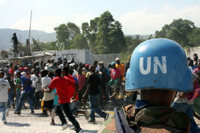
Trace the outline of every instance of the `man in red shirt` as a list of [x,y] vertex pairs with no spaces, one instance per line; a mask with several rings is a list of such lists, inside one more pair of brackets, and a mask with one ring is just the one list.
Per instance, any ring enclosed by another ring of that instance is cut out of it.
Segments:
[[77,93],[78,95],[78,84],[76,84],[76,82],[73,76],[69,74],[69,66],[68,68],[67,66],[63,68],[62,74],[64,77],[65,78],[68,80],[70,80],[70,82],[71,82],[75,85],[69,85],[68,87],[70,98],[75,99],[76,99]]
[[[77,106],[79,98],[78,95],[79,94],[79,90],[78,79],[75,77],[72,76],[69,71],[69,67],[67,66],[66,65],[63,69],[63,72],[62,73],[64,77],[65,78],[70,80],[76,84],[75,86],[69,86],[71,101],[70,105],[69,105],[71,110],[73,114],[77,115],[80,114],[84,114],[84,115],[88,121],[88,119],[89,115],[87,111],[86,109],[86,111],[80,110],[78,110]],[[74,79],[76,78],[76,80]]]
[[[59,97],[58,101],[62,109],[70,121],[71,121],[75,128],[75,131],[78,133],[83,132],[78,122],[74,117],[72,114],[72,113],[69,107],[70,99],[70,91],[68,86],[73,86],[76,84],[70,80],[63,77],[61,75],[62,72],[60,68],[59,68],[55,70],[55,75],[56,77],[52,80],[50,85],[49,86],[51,92],[54,88],[56,88],[57,94]],[[61,121],[66,118],[60,118],[62,119]]]

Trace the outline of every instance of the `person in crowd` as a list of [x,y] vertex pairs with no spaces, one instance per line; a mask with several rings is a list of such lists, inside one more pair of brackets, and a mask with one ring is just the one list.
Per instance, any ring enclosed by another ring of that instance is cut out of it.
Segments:
[[70,104],[70,109],[74,115],[75,113],[76,117],[78,114],[83,114],[88,121],[88,119],[89,115],[87,111],[79,110],[77,107],[79,99],[78,95],[79,91],[79,87],[78,80],[77,78],[72,76],[72,72],[74,71],[68,69],[70,68],[67,66],[66,65],[63,69],[63,76],[67,79],[71,80],[71,81],[76,83],[76,85],[74,86],[69,86],[70,94],[70,99],[71,97]]
[[[52,113],[54,99],[54,95],[53,92],[49,92],[49,90],[48,86],[49,86],[51,82],[51,78],[48,77],[48,71],[46,70],[42,70],[41,73],[42,81],[41,79],[42,83],[42,87],[41,85],[42,89],[43,93],[44,91],[44,95],[42,100],[44,101],[43,110],[44,110],[50,113],[50,116],[53,116],[51,115]],[[50,123],[51,125],[55,125],[54,118],[51,117],[51,121]]]
[[120,69],[122,77],[122,80],[124,80],[125,68],[124,64],[121,63],[119,58],[117,57],[115,60],[116,64],[115,67],[119,69]]
[[17,75],[16,76],[20,79],[20,83],[24,86],[23,87],[21,91],[21,95],[19,100],[19,104],[17,106],[17,110],[16,108],[15,114],[16,114],[20,115],[21,113],[21,109],[23,104],[28,97],[28,101],[30,106],[31,114],[35,113],[34,112],[33,103],[34,98],[33,95],[33,91],[34,91],[32,87],[31,86],[32,82],[27,76],[26,78],[26,73],[24,72],[17,72]]
[[16,98],[15,101],[15,106],[16,108],[19,103],[19,101],[21,93],[21,89],[20,78],[19,79],[16,75],[19,71],[20,70],[16,70],[14,76],[15,74],[14,78],[15,77],[14,81],[15,87],[15,95],[16,93],[15,98]]
[[[31,88],[32,86],[34,93],[36,88],[36,83],[38,79],[37,78],[35,74],[35,73],[33,68],[31,72],[30,78],[32,82]],[[35,96],[34,99],[33,103],[35,106]]]
[[76,76],[78,72],[78,64],[73,62],[74,63],[72,63],[69,65],[73,67],[73,76]]
[[[114,62],[112,62],[111,65],[110,76],[111,78],[109,82],[108,83],[111,88],[111,93],[112,91],[111,95],[113,95],[113,92],[120,92],[122,80],[121,72],[120,69],[119,69],[115,67],[116,63]],[[118,90],[115,90],[116,89]]]
[[3,123],[3,124],[7,124],[6,115],[7,104],[8,98],[8,93],[10,92],[11,88],[8,82],[8,81],[3,78],[4,76],[4,72],[2,71],[0,71],[0,105],[1,119]]
[[188,62],[188,64],[190,68],[192,71],[197,68],[197,65],[195,65],[193,60],[191,58]]
[[102,87],[100,78],[99,77],[95,72],[95,68],[96,68],[93,64],[90,68],[90,70],[92,73],[89,78],[87,88],[83,96],[83,100],[85,101],[87,94],[88,94],[90,106],[90,118],[88,122],[91,123],[95,123],[95,113],[96,113],[100,116],[104,118],[106,120],[109,116],[110,115],[106,113],[101,111],[98,107],[97,104],[98,97],[99,93],[102,93],[103,100],[105,100],[105,96],[103,90],[104,89],[100,89],[103,91],[101,92],[99,92],[99,87]]
[[190,133],[200,133],[200,129],[196,123],[194,119],[193,114],[195,114],[193,110],[193,101],[197,96],[199,93],[199,91],[196,92],[195,89],[199,89],[200,88],[199,83],[199,79],[198,74],[197,76],[194,72],[193,74],[193,86],[194,88],[193,92],[188,93],[184,92],[178,92],[176,97],[173,103],[172,104],[172,108],[176,109],[176,110],[184,112],[184,113],[190,117],[192,121],[191,124],[190,129]]
[[9,72],[8,72],[11,76],[13,79],[14,75],[13,63],[10,63],[9,70]]
[[[62,110],[60,105],[59,104],[58,99],[59,99],[57,94],[56,89],[52,89],[54,90],[52,91],[54,95],[53,108],[51,112],[51,118],[53,119],[55,118],[55,114],[57,114],[60,120],[62,125],[63,125],[62,128],[62,130],[66,129],[68,126],[67,121],[66,123],[66,119],[64,119],[65,117]],[[48,74],[48,77],[51,78],[51,81],[54,77],[54,73],[50,71]],[[55,120],[54,120],[54,124],[55,124]]]
[[95,61],[93,61],[92,65],[94,65],[97,73],[98,73],[99,69],[98,62],[96,59]]
[[197,53],[194,53],[193,58],[195,66],[196,64],[197,66],[198,57]]
[[78,84],[79,90],[78,97],[80,100],[79,101],[81,105],[85,106],[85,104],[83,104],[81,100],[84,93],[86,89],[85,84],[86,80],[85,76],[82,72],[82,67],[79,67],[78,69],[78,73],[76,75],[77,80],[78,78],[78,82],[79,86]]
[[26,73],[26,77],[31,78],[30,75],[30,71],[28,67],[24,67],[24,70],[22,70]]
[[109,93],[108,82],[110,79],[110,74],[108,70],[104,65],[104,63],[105,62],[101,61],[99,63],[99,75],[101,80],[102,86],[102,90],[103,88],[105,93],[106,99],[105,104],[103,101],[101,93],[100,92],[99,99],[99,104],[103,107],[109,99]]
[[41,107],[41,102],[40,101],[42,100],[43,96],[42,88],[41,85],[42,87],[41,75],[39,74],[40,72],[39,71],[35,71],[35,75],[37,80],[36,81],[35,85],[34,100],[34,108],[38,109],[39,108]]
[[89,70],[89,64],[84,64],[83,67],[82,71],[84,72],[82,72],[85,76]]
[[14,99],[15,87],[13,79],[10,74],[7,74],[7,80],[9,83],[11,89],[8,94],[8,104],[7,106],[10,110],[12,105],[13,110],[15,108]]
[[[83,131],[80,127],[79,123],[78,122],[74,117],[72,114],[72,113],[69,106],[70,101],[69,90],[68,86],[75,86],[75,83],[70,80],[67,79],[61,76],[62,70],[58,68],[55,71],[55,75],[56,77],[52,80],[50,86],[49,84],[50,92],[55,88],[56,88],[57,94],[59,98],[59,102],[60,106],[64,112],[65,114],[72,123],[74,125],[75,129],[76,132],[78,133],[82,133]],[[66,121],[64,117],[60,119],[62,119],[62,121]],[[65,123],[63,126],[67,124],[67,122],[63,122]]]

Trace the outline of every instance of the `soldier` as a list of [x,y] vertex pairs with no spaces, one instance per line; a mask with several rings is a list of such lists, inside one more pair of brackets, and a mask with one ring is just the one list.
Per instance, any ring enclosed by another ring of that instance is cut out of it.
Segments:
[[182,112],[178,112],[170,107],[176,95],[176,91],[185,92],[189,92],[193,90],[193,86],[192,75],[191,71],[187,65],[186,56],[184,51],[179,44],[171,40],[167,39],[152,39],[142,43],[136,47],[132,55],[130,62],[130,67],[127,72],[126,77],[126,81],[125,89],[128,91],[135,91],[139,90],[141,98],[137,100],[135,105],[128,105],[124,106],[122,110],[120,109],[115,109],[115,124],[112,123],[108,124],[105,130],[110,131],[113,127],[115,130],[115,132],[120,132],[125,133],[129,132],[138,133],[138,132],[145,133],[176,133],[189,132],[191,119],[187,115]]
[[18,40],[16,34],[17,33],[13,33],[12,42],[13,40],[13,44],[14,50],[13,48],[14,57],[17,57],[18,51]]

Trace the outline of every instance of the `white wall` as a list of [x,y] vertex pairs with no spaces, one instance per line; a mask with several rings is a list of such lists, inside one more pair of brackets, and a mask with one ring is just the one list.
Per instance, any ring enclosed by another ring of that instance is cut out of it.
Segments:
[[[121,57],[120,54],[96,54],[96,55],[91,52],[93,51],[87,50],[83,50],[71,49],[73,50],[69,50],[53,51],[46,51],[32,52],[32,55],[41,54],[43,52],[48,52],[52,54],[56,53],[56,56],[51,57],[54,58],[56,62],[57,60],[57,58],[60,57],[63,59],[66,58],[69,60],[74,56],[75,56],[75,61],[78,62],[86,63],[91,65],[92,64],[94,60],[100,61],[104,61],[104,63],[107,67],[107,64],[113,61],[118,57],[120,58]],[[46,58],[45,61],[46,63]]]
[[187,57],[189,57],[193,59],[193,54],[196,53],[197,53],[197,54],[200,60],[200,46],[197,47],[193,47],[184,49]]

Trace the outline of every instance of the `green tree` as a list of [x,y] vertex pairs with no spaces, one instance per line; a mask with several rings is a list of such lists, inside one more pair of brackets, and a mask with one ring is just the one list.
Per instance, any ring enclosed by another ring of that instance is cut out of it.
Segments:
[[82,35],[81,34],[77,34],[74,38],[73,41],[72,48],[81,49],[89,49],[88,42],[87,44],[87,39]]
[[122,57],[122,61],[124,62],[128,62],[128,60],[134,50],[138,45],[144,41],[146,40],[142,39],[141,39],[139,35],[136,35],[136,37],[134,40],[133,37],[129,36],[126,36],[125,38],[127,46],[126,49],[124,49],[121,53]]
[[41,46],[43,50],[61,50],[60,45],[55,41],[52,42],[42,43]]
[[112,50],[113,53],[116,53],[124,49],[126,49],[126,43],[124,35],[122,31],[122,27],[120,22],[119,21],[115,21],[111,28],[111,32],[110,30],[109,35],[110,45],[107,47],[109,48],[109,52]]
[[23,52],[27,51],[27,46],[20,42],[18,44],[18,49],[19,53],[25,53]]
[[110,42],[109,37],[109,33],[111,30],[112,24],[114,21],[113,17],[109,11],[107,11],[103,13],[100,18],[98,24],[98,32],[96,38],[96,42],[95,40],[97,52],[101,54],[104,53],[109,53],[109,48]]
[[[90,41],[89,46],[96,50],[94,51],[101,54],[104,53],[119,53],[122,49],[126,47],[126,44],[124,36],[122,29],[121,23],[118,21],[114,20],[113,16],[112,15],[109,11],[105,11],[100,17],[95,18],[95,19],[90,21],[90,35],[89,33]],[[92,41],[92,46],[91,44]]]
[[193,22],[189,20],[177,19],[175,20],[171,23],[172,24],[166,25],[164,26],[161,31],[156,31],[156,37],[163,38],[168,38],[173,40],[177,42],[183,46],[191,46],[193,45],[189,43],[191,42],[190,40],[190,36],[195,28],[195,26]]
[[198,28],[196,27],[189,36],[189,44],[191,44],[191,46],[199,46],[200,44],[200,28]]
[[42,43],[38,41],[33,38],[32,37],[33,43],[31,46],[31,51],[34,51],[32,52],[37,51],[43,51],[43,49],[41,45],[42,45]]
[[56,32],[56,36],[58,43],[60,46],[58,46],[62,49],[67,49],[67,45],[69,37],[69,30],[67,25],[63,24],[62,24],[59,26],[54,28],[54,29]]
[[94,18],[96,19],[90,20],[90,25],[86,22],[87,23],[83,23],[81,27],[82,31],[82,34],[85,35],[83,36],[87,38],[88,44],[91,50],[95,53],[97,53],[96,46],[96,38],[98,31],[98,23],[100,18],[98,17]]
[[9,52],[5,50],[1,50],[0,53],[1,58],[3,59],[8,58],[8,56]]
[[74,24],[74,23],[69,22],[66,24],[62,24],[59,26],[54,28],[55,32],[56,30],[57,37],[56,35],[58,46],[59,44],[59,48],[64,49],[69,49],[72,43],[74,37],[78,34],[80,34],[80,30],[79,27]]

